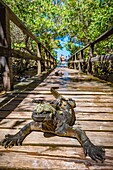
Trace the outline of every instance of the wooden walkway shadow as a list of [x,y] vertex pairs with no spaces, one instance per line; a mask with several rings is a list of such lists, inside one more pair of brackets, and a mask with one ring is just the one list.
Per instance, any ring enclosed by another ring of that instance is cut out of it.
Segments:
[[[16,85],[15,86],[15,90],[13,91],[0,96],[0,122],[3,118],[4,120],[12,111],[16,109],[17,106],[18,108],[18,106],[27,95],[27,93],[25,92],[28,88],[29,86],[31,91],[32,90],[38,86],[48,75],[49,74],[45,72],[45,73],[40,74],[39,76],[35,76],[31,78],[30,79],[23,82],[21,82]],[[22,95],[23,94],[25,95]]]
[[[33,110],[36,105],[35,100],[42,99],[49,101],[54,100],[54,97],[51,95],[50,90],[51,87],[59,87],[58,91],[66,98],[70,97],[76,100],[77,107],[75,108],[77,120],[75,126],[78,126],[85,130],[88,136],[94,144],[98,145],[102,145],[105,147],[106,155],[106,159],[104,163],[96,162],[87,157],[85,159],[83,151],[77,140],[73,139],[54,136],[55,137],[44,137],[42,132],[32,132],[24,141],[22,146],[15,146],[9,149],[5,149],[0,145],[0,169],[14,169],[45,170],[49,169],[54,170],[58,169],[65,170],[113,170],[113,86],[105,82],[90,76],[79,74],[75,71],[70,69],[64,68],[57,68],[41,83],[36,83],[36,81],[29,86],[28,86],[18,94],[19,93],[13,93],[12,96],[8,95],[11,99],[8,104],[9,98],[5,98],[1,101],[0,120],[0,141],[4,138],[5,134],[9,133],[14,134],[22,127],[27,123],[31,121],[31,115]],[[64,74],[61,76],[55,76],[55,71],[59,69]]]

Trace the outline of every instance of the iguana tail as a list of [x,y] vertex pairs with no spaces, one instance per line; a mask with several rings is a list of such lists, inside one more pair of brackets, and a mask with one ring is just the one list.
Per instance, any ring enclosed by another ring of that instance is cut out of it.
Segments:
[[52,95],[57,99],[58,98],[62,96],[56,91],[57,87],[51,87],[50,92],[51,90]]
[[63,96],[56,91],[56,89],[59,89],[56,87],[51,87],[50,92],[51,90],[52,95],[57,99],[59,98],[65,101],[67,101]]

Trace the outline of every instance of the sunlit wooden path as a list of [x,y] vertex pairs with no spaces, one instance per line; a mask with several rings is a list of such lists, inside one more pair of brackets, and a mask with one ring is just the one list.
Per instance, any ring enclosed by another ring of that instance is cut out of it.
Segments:
[[79,144],[78,141],[70,138],[56,137],[50,137],[48,138],[43,136],[43,133],[37,132],[33,132],[27,137],[23,143],[23,146],[16,146],[9,149],[5,149],[0,145],[0,170],[7,169],[30,169],[45,170],[49,169],[54,170],[58,169],[65,170],[112,170],[113,168],[113,86],[107,83],[86,75],[79,75],[76,71],[65,68],[60,68],[63,73],[62,77],[54,75],[55,71],[59,69],[57,67],[48,77],[41,82],[41,77],[33,77],[34,84],[31,79],[31,84],[20,91],[16,91],[10,94],[10,93],[5,96],[1,96],[0,113],[0,141],[4,138],[5,134],[9,133],[13,134],[15,133],[28,122],[31,121],[31,115],[36,103],[33,101],[41,98],[48,101],[54,99],[50,92],[50,87],[52,86],[59,87],[58,91],[66,98],[70,97],[76,100],[77,107],[76,108],[76,114],[77,120],[75,126],[78,126],[85,130],[87,134],[94,144],[99,145],[104,145],[106,152],[106,158],[105,163],[97,163],[90,159],[89,157],[85,158],[82,149]]

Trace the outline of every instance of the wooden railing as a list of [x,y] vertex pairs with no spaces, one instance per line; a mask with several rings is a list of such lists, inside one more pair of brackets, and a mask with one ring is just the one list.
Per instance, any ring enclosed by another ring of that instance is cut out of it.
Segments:
[[[3,80],[3,84],[4,90],[11,90],[13,87],[13,72],[12,68],[13,64],[13,58],[17,58],[23,60],[28,60],[30,63],[30,60],[32,60],[36,61],[37,69],[37,74],[40,74],[42,71],[42,65],[43,67],[43,72],[44,70],[46,71],[54,69],[56,66],[56,60],[52,55],[48,49],[38,40],[36,36],[32,34],[29,30],[17,17],[5,3],[1,0],[0,1],[0,67],[2,74]],[[12,42],[11,33],[11,26],[12,22],[23,34],[23,35],[25,38],[24,48],[15,48],[15,47]],[[33,50],[31,50],[28,44],[29,39],[33,44],[35,49]]]
[[[113,34],[113,26],[111,29],[107,31],[92,42],[88,44],[84,47],[80,49],[80,50],[76,52],[72,55],[71,56],[68,61],[68,67],[79,70],[79,72],[82,72],[87,71],[87,73],[92,73],[93,75],[94,71],[94,63],[96,62],[100,62],[101,65],[103,61],[104,62],[108,62],[111,61],[112,63],[113,59],[113,54],[100,55],[102,54],[95,56],[94,53],[94,45],[104,40]],[[85,55],[85,50],[88,49],[89,47],[89,54],[88,59]]]

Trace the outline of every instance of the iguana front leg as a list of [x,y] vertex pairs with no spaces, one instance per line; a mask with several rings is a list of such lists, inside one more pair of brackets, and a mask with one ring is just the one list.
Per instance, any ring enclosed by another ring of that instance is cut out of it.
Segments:
[[76,138],[82,146],[86,157],[88,154],[92,159],[96,161],[99,160],[102,162],[104,162],[105,158],[105,151],[102,147],[96,146],[93,144],[87,136],[85,132],[79,128],[74,128],[66,124],[62,124],[64,125],[58,128],[60,129],[57,128],[57,135],[61,136],[68,137]]
[[11,135],[9,134],[5,136],[5,139],[4,139],[0,142],[2,146],[6,147],[4,148],[13,147],[15,145],[22,145],[22,143],[26,136],[30,134],[31,132],[35,130],[38,131],[42,131],[42,123],[40,122],[35,122],[33,121],[29,123],[22,128],[19,132],[14,135]]

